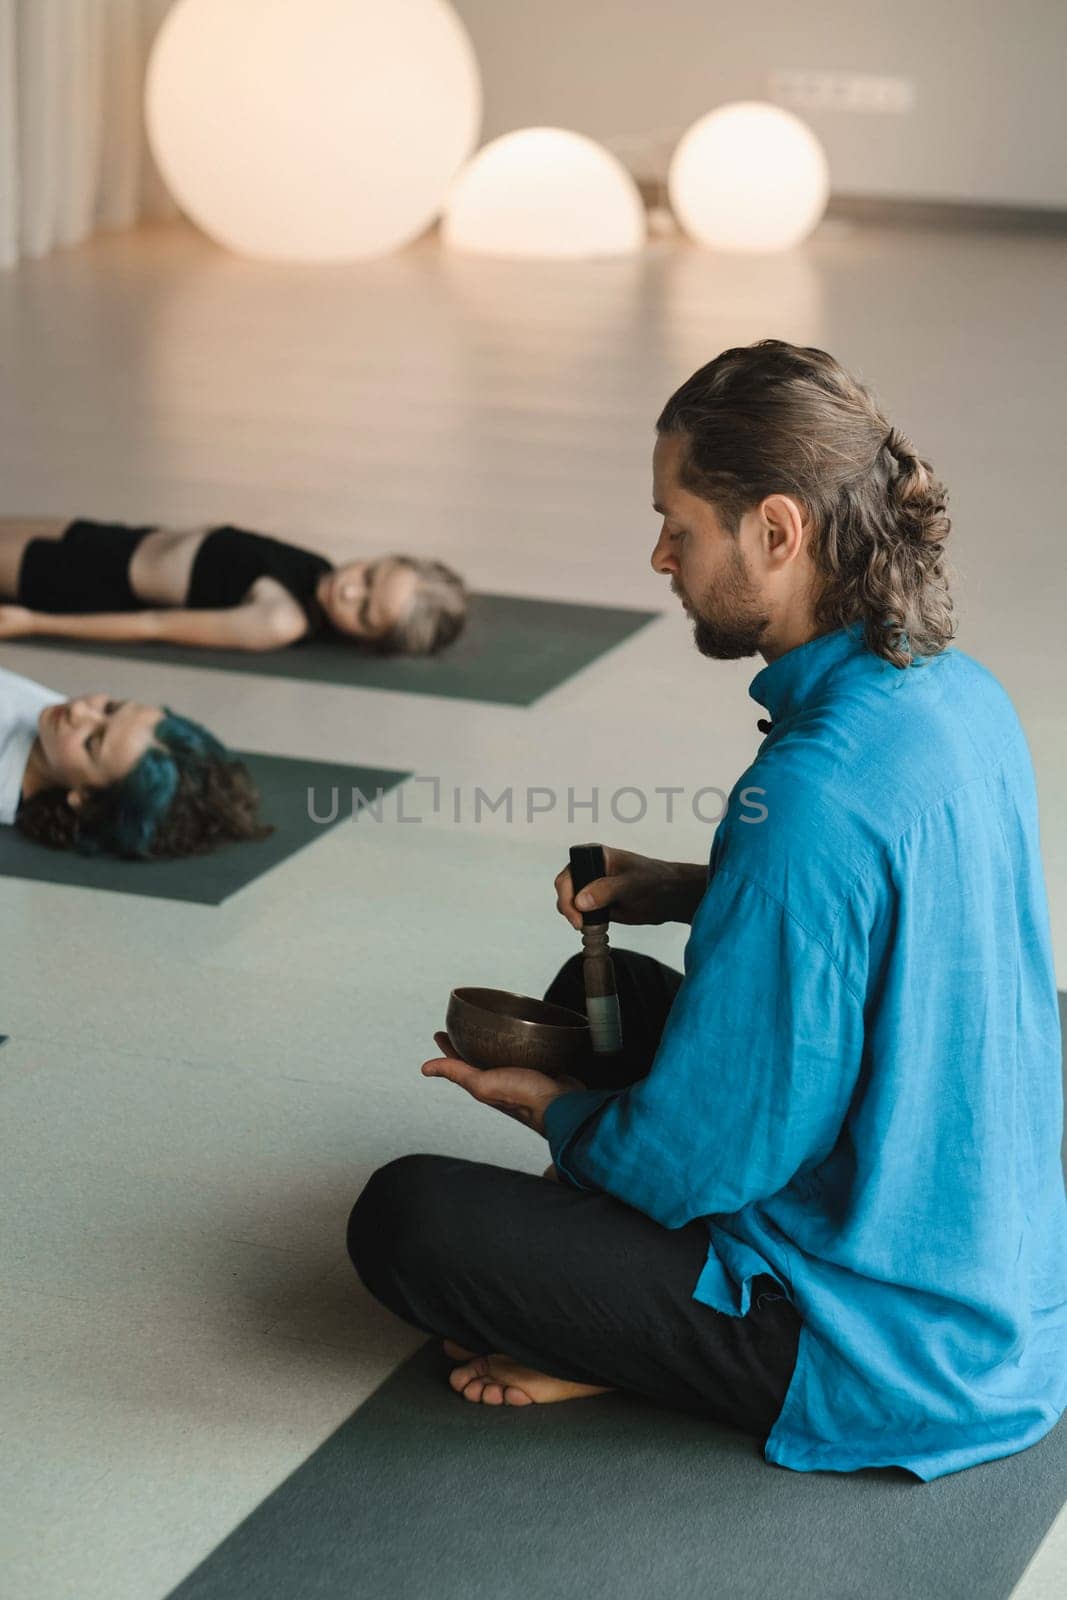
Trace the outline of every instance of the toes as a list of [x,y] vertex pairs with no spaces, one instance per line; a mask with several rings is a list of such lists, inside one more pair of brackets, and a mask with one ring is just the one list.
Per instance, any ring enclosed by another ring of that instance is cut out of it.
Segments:
[[454,1367],[449,1375],[449,1381],[453,1388],[462,1391],[472,1379],[478,1378],[483,1379],[488,1375],[488,1358],[484,1356],[477,1356],[463,1364]]
[[483,1375],[470,1376],[462,1369],[456,1369],[450,1380],[458,1392],[462,1393],[464,1399],[474,1403],[480,1402],[498,1406],[505,1403],[503,1385]]
[[[482,1402],[491,1405],[528,1405],[534,1403],[532,1396],[523,1389],[501,1378],[494,1377],[488,1356],[476,1357],[464,1365],[455,1366],[449,1376],[449,1382],[455,1391],[472,1403]],[[450,1354],[461,1349],[451,1341],[444,1341],[446,1348],[451,1347]]]

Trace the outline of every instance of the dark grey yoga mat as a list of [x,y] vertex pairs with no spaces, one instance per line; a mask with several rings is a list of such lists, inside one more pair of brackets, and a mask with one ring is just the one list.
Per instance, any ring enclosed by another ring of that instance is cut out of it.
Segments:
[[[372,806],[379,789],[385,794],[412,774],[406,772],[238,751],[260,789],[262,819],[273,824],[276,831],[263,841],[231,844],[209,855],[164,861],[123,861],[109,856],[85,857],[71,851],[55,851],[25,839],[14,827],[0,827],[0,875],[77,887],[87,887],[216,906],[322,835],[328,827],[352,821],[352,790],[357,788]],[[332,790],[339,791],[334,808]],[[356,796],[357,812],[363,802]]]
[[798,1474],[765,1463],[754,1438],[616,1393],[544,1407],[490,1408],[463,1401],[446,1384],[450,1365],[436,1339],[424,1345],[174,1591],[169,1600],[498,1600],[649,1600],[902,1600],[1005,1600],[1062,1505],[1067,1483],[1067,1427],[1062,1424],[1031,1450],[926,1484],[897,1469]]
[[661,613],[649,611],[487,594],[471,595],[467,627],[458,640],[434,658],[379,657],[343,643],[308,640],[281,650],[261,653],[187,648],[170,645],[98,644],[35,637],[34,646],[186,666],[197,666],[301,680],[519,706],[531,705],[630,636]]
[[[1067,1417],[1029,1450],[924,1484],[901,1469],[870,1469],[853,1474],[797,1473],[764,1462],[758,1440],[617,1392],[547,1407],[491,1408],[462,1401],[446,1384],[451,1364],[436,1340],[429,1340],[174,1590],[168,1600],[552,1600],[578,1595],[587,1600],[851,1600],[1006,1600],[1067,1498]],[[1061,1017],[1067,1026],[1067,997],[1060,995]]]

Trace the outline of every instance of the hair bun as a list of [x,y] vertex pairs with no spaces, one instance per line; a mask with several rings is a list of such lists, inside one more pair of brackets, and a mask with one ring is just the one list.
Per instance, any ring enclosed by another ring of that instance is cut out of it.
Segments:
[[892,476],[899,477],[906,472],[912,471],[919,462],[909,440],[894,426],[886,436],[881,448],[888,456],[894,471]]
[[951,524],[947,511],[947,492],[944,485],[934,474],[932,466],[918,456],[910,440],[899,429],[892,427],[881,446],[896,468],[889,476],[889,492],[899,534],[906,544],[917,547],[941,547],[950,534]]

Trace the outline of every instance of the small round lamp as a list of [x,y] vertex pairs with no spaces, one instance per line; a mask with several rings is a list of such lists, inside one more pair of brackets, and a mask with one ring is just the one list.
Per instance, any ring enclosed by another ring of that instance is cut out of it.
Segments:
[[634,180],[619,160],[592,139],[565,129],[538,127],[519,130],[497,138],[479,150],[454,179],[446,200],[442,225],[442,242],[453,250],[499,257],[575,258],[632,254],[643,247],[646,236],[645,210]]
[[671,205],[684,230],[703,245],[727,252],[774,252],[793,248],[813,230],[825,211],[829,195],[829,166],[823,147],[811,129],[791,112],[763,102],[745,101],[722,105],[698,120],[684,134],[672,156],[667,182]]

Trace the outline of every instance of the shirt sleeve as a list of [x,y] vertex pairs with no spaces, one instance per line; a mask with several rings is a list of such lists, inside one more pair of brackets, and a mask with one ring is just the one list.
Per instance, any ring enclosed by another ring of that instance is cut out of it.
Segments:
[[561,1096],[547,1107],[544,1126],[559,1175],[580,1188],[609,1193],[671,1229],[708,1215],[733,1213],[784,1188],[801,1167],[824,1160],[837,1141],[858,1078],[863,1051],[863,1007],[820,937],[755,882],[719,867],[695,917],[685,954],[685,975],[648,1075],[621,1091],[585,1091]]

